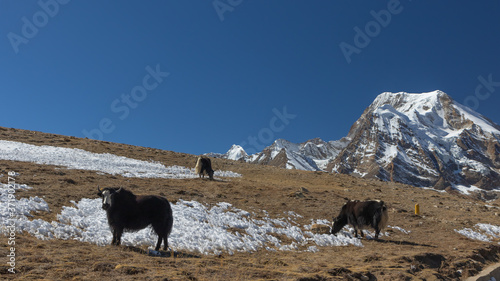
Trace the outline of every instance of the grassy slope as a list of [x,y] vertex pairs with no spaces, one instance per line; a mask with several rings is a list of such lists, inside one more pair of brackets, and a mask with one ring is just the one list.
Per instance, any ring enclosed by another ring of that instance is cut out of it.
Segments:
[[[285,211],[293,211],[304,216],[297,222],[308,225],[311,219],[331,219],[345,202],[345,198],[356,199],[381,199],[389,204],[389,223],[412,232],[406,234],[389,229],[390,236],[381,241],[363,241],[364,247],[322,247],[318,253],[300,252],[271,252],[262,250],[255,253],[241,253],[218,256],[200,256],[195,253],[180,253],[175,257],[160,258],[147,256],[142,249],[131,247],[102,247],[85,243],[58,240],[42,241],[25,234],[18,234],[16,242],[18,274],[8,274],[4,261],[0,266],[0,278],[47,279],[121,279],[218,280],[290,279],[319,280],[357,280],[364,277],[373,280],[410,280],[443,278],[449,280],[458,280],[457,270],[462,270],[464,276],[474,274],[483,267],[500,258],[498,242],[490,244],[466,239],[453,230],[472,226],[479,222],[499,225],[500,218],[482,202],[456,193],[440,193],[400,184],[360,179],[345,175],[289,170],[225,160],[215,159],[213,165],[215,169],[230,170],[243,174],[243,178],[228,178],[221,181],[195,179],[181,180],[124,178],[120,176],[100,175],[93,171],[71,170],[22,162],[0,161],[0,173],[5,174],[11,170],[21,173],[16,182],[33,186],[33,190],[18,192],[20,196],[42,196],[49,204],[51,213],[33,214],[48,221],[54,220],[63,206],[71,206],[70,200],[78,201],[82,198],[96,198],[96,186],[125,186],[137,194],[161,194],[173,202],[179,199],[192,200],[212,204],[223,201],[245,210],[268,210],[270,217],[282,217]],[[0,127],[0,139],[19,141],[39,145],[49,145],[79,148],[98,153],[110,153],[137,159],[159,161],[166,165],[194,166],[197,156],[153,149]],[[8,247],[6,239],[0,239],[0,256],[6,257]],[[413,215],[414,203],[420,203],[421,216]],[[295,196],[303,186],[310,192]],[[488,204],[500,207],[498,200]]]

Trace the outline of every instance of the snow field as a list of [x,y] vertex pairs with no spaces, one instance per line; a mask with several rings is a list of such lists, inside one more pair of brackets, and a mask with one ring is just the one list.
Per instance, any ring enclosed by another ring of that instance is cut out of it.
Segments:
[[[169,239],[170,247],[176,251],[185,251],[208,255],[226,253],[232,254],[236,252],[254,252],[260,249],[275,251],[303,250],[317,252],[321,246],[345,246],[349,245],[362,246],[360,240],[353,238],[349,235],[338,235],[338,236],[314,234],[309,231],[303,231],[300,225],[293,220],[301,216],[292,212],[284,213],[289,217],[276,219],[268,216],[267,212],[262,211],[263,216],[232,207],[230,203],[221,202],[211,207],[205,205],[196,201],[186,201],[180,200],[175,204],[171,204],[174,217],[174,226]],[[1,224],[0,232],[7,236],[10,230],[6,227],[14,224],[16,232],[26,232],[42,240],[53,239],[72,239],[102,246],[111,244],[112,235],[108,225],[105,211],[101,207],[102,202],[100,198],[92,199],[84,198],[77,202],[71,201],[74,206],[65,206],[57,217],[58,221],[48,222],[40,219],[30,220],[31,212],[49,211],[48,205],[43,199],[35,197],[16,199],[8,198],[8,186],[3,183],[0,187]],[[125,232],[122,238],[122,245],[145,246],[153,249],[158,237],[149,226],[148,228],[135,232]],[[279,236],[286,236],[291,243],[285,244],[280,241]],[[12,210],[7,212],[7,202],[11,203]],[[306,224],[303,229],[311,229]],[[25,185],[18,188],[30,188]]]
[[[62,166],[71,169],[91,170],[114,175],[121,175],[126,177],[149,178],[170,178],[177,179],[194,178],[198,177],[193,168],[188,168],[180,166],[173,166],[167,167],[160,163],[138,160],[106,153],[101,154],[89,152],[81,149],[49,146],[38,146],[19,142],[0,140],[0,159],[5,160],[29,162],[46,165],[51,165]],[[241,177],[240,174],[229,171],[219,171],[215,171],[215,176],[220,177]]]
[[41,220],[36,220],[30,221],[28,217],[33,217],[31,212],[49,211],[49,206],[44,200],[38,197],[15,199],[15,193],[24,189],[32,189],[29,186],[16,184],[9,185],[0,183],[0,233],[8,234],[12,229],[13,226],[15,230],[23,229],[31,234],[35,234],[37,230],[37,226],[43,224]]
[[[352,245],[362,247],[362,240],[351,237],[352,228],[346,227],[337,236],[311,233],[312,224],[332,225],[330,221],[324,219],[312,220],[307,225],[301,225],[295,221],[303,216],[290,211],[285,212],[281,218],[272,218],[265,210],[250,212],[233,207],[230,203],[220,202],[212,206],[195,201],[180,200],[171,205],[174,217],[174,225],[169,240],[169,247],[176,251],[182,251],[207,255],[226,253],[231,254],[238,252],[254,252],[259,250],[278,251],[300,251],[319,252],[321,247],[344,246]],[[9,235],[12,230],[10,226],[14,225],[16,232],[26,232],[42,240],[52,239],[75,240],[105,246],[110,244],[112,235],[108,225],[105,211],[101,209],[102,200],[98,198],[92,199],[84,198],[77,202],[71,200],[72,206],[64,206],[57,216],[57,221],[48,222],[41,219],[30,220],[35,212],[49,212],[49,206],[42,198],[36,197],[13,199],[8,196],[10,187],[6,184],[0,184],[0,234]],[[500,237],[500,226],[478,223],[471,229],[467,228],[455,231],[471,239],[491,242]],[[154,248],[157,238],[153,230],[149,227],[136,232],[125,232],[122,238],[122,245]],[[397,226],[387,226],[406,235],[411,232]],[[15,191],[32,188],[28,186],[15,184]],[[366,237],[371,240],[374,236],[374,232],[364,230]],[[385,232],[380,235],[388,237],[389,233]]]

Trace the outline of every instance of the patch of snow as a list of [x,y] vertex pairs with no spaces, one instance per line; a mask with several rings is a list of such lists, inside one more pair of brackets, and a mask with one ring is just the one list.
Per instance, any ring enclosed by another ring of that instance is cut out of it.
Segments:
[[329,158],[325,159],[312,159],[316,165],[320,170],[325,171],[327,167],[331,160],[332,159]]
[[[94,153],[80,149],[49,146],[38,146],[19,142],[0,140],[0,159],[5,160],[29,162],[46,165],[51,165],[62,166],[71,169],[91,170],[114,175],[121,175],[126,177],[149,178],[172,178],[177,179],[194,178],[198,177],[193,168],[188,168],[180,166],[171,166],[167,167],[158,162],[138,160],[106,153]],[[240,177],[240,174],[229,171],[222,171],[218,170],[213,174],[220,177]]]
[[457,185],[453,185],[453,189],[454,188],[464,194],[469,195],[471,194],[471,192],[479,191],[483,190],[475,186],[471,186]]
[[[272,219],[268,217],[256,218],[254,213],[235,208],[229,203],[221,202],[210,208],[203,204],[196,201],[187,201],[179,200],[172,208],[174,216],[174,225],[169,240],[170,247],[177,251],[188,251],[207,255],[225,252],[232,254],[236,252],[252,252],[262,249],[285,251],[302,249],[307,246],[309,251],[318,251],[317,246],[344,246],[349,245],[362,246],[361,242],[357,239],[345,236],[321,235],[304,232],[286,218]],[[109,244],[112,238],[107,222],[106,213],[101,208],[101,199],[84,199],[73,203],[75,207],[63,207],[61,213],[57,215],[58,221],[44,224],[39,223],[35,226],[41,228],[37,237],[44,239],[56,238],[61,239],[72,239],[104,246]],[[150,227],[136,232],[125,232],[122,238],[122,244],[127,245],[154,247],[157,237]],[[293,241],[289,244],[283,244],[279,238],[282,234]]]
[[500,238],[500,226],[497,226],[489,224],[488,224],[479,223],[474,226],[474,229],[469,228],[465,228],[460,230],[454,230],[458,233],[465,236],[470,239],[477,240],[485,242],[492,242],[493,239],[497,239]]
[[[42,220],[36,220],[30,221],[28,217],[33,217],[32,213],[37,212],[49,212],[49,207],[47,202],[38,196],[18,199],[19,194],[16,193],[21,190],[32,189],[29,186],[16,184],[4,184],[0,183],[0,232],[5,234],[13,232],[19,232],[26,231],[32,235],[36,235],[44,232],[44,227],[42,227],[46,222]],[[39,227],[41,227],[42,231],[39,231]]]
[[[294,220],[302,216],[294,212],[284,212],[289,218],[270,218],[266,211],[262,211],[264,218],[253,213],[233,207],[230,203],[221,202],[211,207],[196,201],[186,201],[180,200],[175,204],[171,204],[174,217],[174,223],[172,232],[169,238],[170,247],[177,251],[188,251],[207,255],[225,252],[231,254],[238,252],[254,252],[260,249],[265,249],[271,251],[281,251],[302,250],[315,252],[320,251],[318,247],[331,246],[345,246],[349,245],[362,246],[361,240],[343,235],[336,236],[325,234],[314,234],[309,231],[304,231]],[[57,221],[48,222],[40,219],[28,220],[32,212],[49,212],[48,203],[38,197],[23,198],[9,197],[9,186],[5,184],[0,184],[0,233],[7,235],[11,234],[13,225],[16,232],[26,232],[42,240],[52,239],[75,240],[96,244],[101,246],[109,245],[112,238],[112,234],[109,228],[105,211],[101,207],[102,202],[100,198],[93,199],[83,198],[79,202],[71,201],[74,206],[64,206],[57,216]],[[122,245],[143,246],[153,248],[157,240],[157,236],[152,229],[149,227],[136,232],[125,232],[122,237]],[[285,236],[291,240],[290,244],[283,244],[279,237]],[[31,187],[16,184],[16,190],[27,189]],[[330,224],[327,220],[318,220],[318,222]]]
[[389,225],[386,227],[391,228],[397,230],[405,234],[409,234],[411,231],[409,231],[397,226],[391,226]]

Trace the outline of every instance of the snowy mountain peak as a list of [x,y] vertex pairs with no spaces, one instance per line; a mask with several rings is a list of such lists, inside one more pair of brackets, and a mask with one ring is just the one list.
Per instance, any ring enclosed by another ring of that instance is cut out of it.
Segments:
[[246,158],[248,155],[243,148],[239,145],[234,144],[226,153],[224,156],[224,158],[232,160],[238,160]]
[[438,104],[440,99],[446,99],[451,100],[451,98],[445,93],[441,91],[437,90],[432,92],[422,93],[413,93],[401,92],[395,93],[389,92],[385,92],[377,96],[371,106],[374,107],[380,107],[385,104],[390,104],[392,107],[400,109],[403,111],[407,111],[413,107],[413,105],[417,105],[428,106],[432,107],[437,104]]
[[349,133],[350,143],[329,166],[328,170],[368,177],[374,177],[389,181],[397,181],[419,186],[430,186],[442,189],[449,186],[476,186],[487,189],[500,187],[500,159],[498,155],[500,150],[500,131],[498,126],[483,116],[466,107],[455,102],[445,93],[440,90],[427,93],[415,94],[402,92],[398,93],[383,93],[378,96],[351,128]]
[[[329,161],[333,159],[348,143],[347,138],[337,141],[326,142],[319,138],[316,138],[302,143],[294,143],[284,139],[277,139],[271,145],[267,147],[261,152],[251,155],[246,154],[241,146],[233,145],[227,153],[223,154],[211,154],[210,156],[236,160],[242,159],[248,162],[262,164],[277,166],[282,168],[308,170],[312,171],[325,170]],[[237,154],[240,150],[241,154]],[[237,156],[230,156],[232,155],[239,155]]]
[[442,91],[437,90],[432,92],[417,94],[403,92],[395,93],[386,92],[379,95],[367,110],[372,111],[376,116],[389,117],[396,115],[402,118],[407,118],[407,121],[418,126],[422,126],[442,131],[435,133],[442,136],[448,134],[453,135],[462,130],[471,128],[473,124],[481,127],[485,132],[496,133],[500,132],[500,127],[478,113],[466,107],[455,102],[452,98]]
[[269,147],[271,147],[275,150],[288,149],[295,151],[298,150],[298,145],[291,142],[287,140],[282,139],[278,139]]
[[444,92],[437,90],[425,93],[385,92],[377,96],[371,105],[367,107],[361,116],[352,126],[347,136],[337,141],[326,142],[319,138],[315,138],[302,143],[293,143],[283,139],[279,139],[259,153],[243,158],[248,162],[270,165],[291,169],[320,170],[351,174],[358,176],[406,183],[412,185],[443,189],[449,187],[478,187],[484,189],[500,188],[500,126],[476,112],[456,102]]
[[315,139],[308,140],[306,143],[306,145],[314,145],[318,146],[320,145],[324,145],[328,142],[326,142],[320,138],[313,138]]

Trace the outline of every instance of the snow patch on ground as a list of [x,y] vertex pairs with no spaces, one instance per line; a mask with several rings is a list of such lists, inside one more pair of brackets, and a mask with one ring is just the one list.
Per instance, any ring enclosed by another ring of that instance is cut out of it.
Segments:
[[33,217],[33,213],[40,212],[46,212],[50,211],[47,202],[37,196],[33,197],[16,199],[16,193],[20,191],[33,188],[25,185],[13,184],[4,184],[0,183],[0,233],[9,234],[15,230],[15,232],[27,231],[29,233],[36,236],[39,232],[38,227],[44,225],[44,221],[39,219],[30,221],[29,218]]
[[388,225],[388,226],[386,227],[391,228],[395,230],[397,230],[405,234],[408,234],[412,232],[410,231],[408,231],[402,228],[401,227]]
[[[186,251],[208,255],[226,253],[232,254],[236,252],[254,252],[261,249],[272,251],[286,251],[299,250],[316,252],[320,251],[318,247],[355,245],[359,247],[363,246],[360,240],[347,235],[314,234],[308,230],[311,226],[301,226],[295,220],[301,216],[293,212],[285,212],[285,218],[271,218],[266,211],[262,211],[258,214],[233,207],[230,203],[221,202],[211,206],[195,201],[186,201],[180,200],[175,204],[171,204],[174,217],[174,225],[169,240],[170,248],[176,251]],[[26,232],[42,240],[55,239],[70,239],[91,243],[102,246],[111,244],[112,235],[108,225],[105,211],[101,207],[102,202],[100,198],[92,199],[84,198],[77,202],[71,200],[72,206],[64,206],[57,216],[57,221],[48,222],[41,219],[30,220],[33,212],[49,212],[49,205],[40,197],[18,198],[19,194],[9,197],[10,186],[6,184],[0,184],[0,233],[7,235],[11,234],[14,225],[16,233]],[[140,231],[134,232],[125,232],[122,238],[122,244],[134,246],[154,248],[157,238],[153,230],[149,227]],[[16,191],[32,188],[27,186],[16,185]],[[284,237],[288,242],[281,242]],[[330,224],[327,220],[320,221]]]
[[[179,200],[176,204],[172,204],[172,209],[174,216],[174,225],[169,240],[170,247],[176,251],[185,251],[203,254],[220,254],[224,252],[231,254],[235,252],[254,252],[262,248],[273,251],[299,250],[314,243],[312,250],[316,251],[316,246],[343,246],[350,245],[363,246],[359,240],[344,236],[336,237],[329,235],[317,235],[303,230],[289,218],[274,219],[267,216],[260,218],[254,213],[232,207],[231,203],[221,202],[211,207],[196,201],[187,201]],[[83,199],[78,202],[73,202],[75,207],[64,207],[61,213],[57,216],[59,221],[51,224],[54,228],[51,232],[55,238],[64,239],[72,239],[102,245],[109,245],[112,238],[107,222],[106,213],[101,208],[101,199]],[[154,247],[157,237],[150,227],[140,231],[131,233],[125,233],[122,239],[122,244],[127,245]],[[285,236],[292,241],[289,245],[281,242],[280,236]]]
[[496,239],[500,238],[500,226],[497,226],[489,224],[478,223],[472,228],[474,229],[469,228],[465,228],[460,230],[455,230],[456,232],[465,236],[470,239],[477,240],[485,242],[491,242]]
[[[91,170],[114,175],[121,175],[126,177],[149,178],[172,178],[177,179],[194,178],[198,177],[193,168],[188,168],[180,166],[173,166],[167,167],[158,162],[138,160],[106,153],[94,153],[80,149],[49,146],[38,146],[19,142],[0,140],[0,159],[5,160],[29,162],[45,165],[51,165],[62,166],[71,169]],[[240,174],[229,171],[221,171],[219,170],[214,172],[216,177],[241,177]]]
[[[470,195],[471,193],[476,192],[482,191],[483,190],[475,186],[471,185],[472,186],[458,185],[453,185],[454,188],[462,193],[466,195]],[[495,189],[491,191],[493,191],[500,192],[500,190],[495,190]]]

